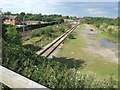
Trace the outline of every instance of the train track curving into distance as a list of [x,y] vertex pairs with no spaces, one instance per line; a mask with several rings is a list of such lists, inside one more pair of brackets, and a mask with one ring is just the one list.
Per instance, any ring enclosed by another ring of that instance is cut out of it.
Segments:
[[73,26],[73,27],[66,31],[66,32],[56,39],[51,43],[44,47],[43,48],[42,50],[38,51],[37,50],[37,54],[42,56],[49,57],[54,50],[63,42],[64,42],[64,41],[69,33],[70,33],[76,29],[79,25],[80,24],[77,24]]

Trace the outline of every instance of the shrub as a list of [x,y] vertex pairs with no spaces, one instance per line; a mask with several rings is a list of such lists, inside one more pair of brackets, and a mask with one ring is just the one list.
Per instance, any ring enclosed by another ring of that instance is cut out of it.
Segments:
[[59,30],[64,33],[65,32],[65,28],[66,27],[62,26],[58,28],[60,29]]
[[72,26],[72,24],[67,24],[67,26],[66,24],[67,28],[71,28]]
[[7,30],[8,31],[4,34],[6,34],[6,41],[10,43],[15,44],[21,45],[22,43],[22,35],[18,32],[16,30],[12,30],[11,29]]
[[99,28],[101,26],[98,24],[96,24],[96,27]]
[[46,26],[48,27],[43,28],[43,34],[48,35],[46,36],[50,36],[50,33],[54,32],[51,26]]
[[31,79],[32,80],[36,81],[36,82],[41,84],[49,88],[107,88],[116,87],[117,89],[117,81],[114,81],[114,83],[110,83],[114,85],[110,85],[109,82],[109,81],[99,79],[97,76],[93,75],[89,76],[84,74],[85,73],[80,73],[80,71],[75,68],[68,69],[65,64],[63,64],[59,62],[56,61],[58,60],[54,60],[54,61],[41,56],[36,55],[35,52],[34,52],[29,49],[24,48],[17,45],[14,45],[14,46],[5,42],[4,44],[3,51],[3,66],[4,66],[22,75]]
[[112,30],[113,32],[112,28],[109,28],[108,31],[109,34],[112,34]]
[[53,26],[52,28],[54,32],[58,32],[59,31],[59,27],[57,26]]
[[31,36],[32,37],[37,37],[42,35],[43,31],[42,29],[36,29],[32,31]]
[[74,39],[75,37],[76,36],[72,33],[68,34],[68,36],[69,39]]
[[119,31],[115,30],[113,30],[111,34],[113,37],[118,38],[119,34]]
[[107,24],[103,23],[104,24],[100,25],[100,28],[106,29],[108,26]]

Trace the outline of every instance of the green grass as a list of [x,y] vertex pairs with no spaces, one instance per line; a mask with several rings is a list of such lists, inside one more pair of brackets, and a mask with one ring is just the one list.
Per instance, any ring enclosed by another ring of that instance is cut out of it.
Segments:
[[33,44],[39,40],[43,39],[42,38],[41,36],[39,37],[34,37],[26,41],[23,41],[23,45],[29,44]]
[[47,37],[44,35],[38,37],[34,37],[26,41],[23,41],[23,45],[22,43],[23,46],[27,45],[31,45],[38,48],[41,48],[45,46],[54,40],[56,37],[52,38]]
[[103,32],[104,33],[98,33],[97,35],[99,40],[106,38],[116,43],[118,43],[118,47],[116,49],[120,50],[120,44],[119,46],[120,42],[119,36],[118,38],[116,38],[112,36],[107,33]]
[[104,60],[98,61],[101,59],[97,58],[96,57],[96,61],[94,58],[93,63],[91,63],[89,62],[91,61],[87,62],[87,66],[85,66],[83,70],[81,71],[85,73],[94,72],[95,73],[100,77],[104,79],[109,79],[112,75],[113,78],[117,80],[118,78],[118,65],[114,63],[106,62]]
[[97,34],[99,38],[100,39],[107,38],[113,41],[113,42],[117,42],[118,44],[118,38],[114,38],[114,37],[106,33],[99,33]]
[[64,21],[73,21],[75,20],[68,19],[64,19]]
[[75,30],[75,31],[77,34],[76,39],[67,40],[67,41],[62,47],[58,55],[56,56],[59,57],[73,58],[77,60],[82,60],[86,62],[83,64],[83,68],[79,68],[80,70],[81,71],[87,74],[91,74],[88,72],[92,72],[97,74],[98,76],[99,77],[104,79],[108,78],[112,75],[113,78],[117,80],[118,78],[117,79],[118,75],[118,65],[116,63],[106,62],[106,60],[102,57],[98,55],[92,53],[88,51],[84,51],[83,48],[85,48],[87,45],[82,36],[80,33],[80,31],[85,29],[86,28],[85,25],[81,25],[80,27]]

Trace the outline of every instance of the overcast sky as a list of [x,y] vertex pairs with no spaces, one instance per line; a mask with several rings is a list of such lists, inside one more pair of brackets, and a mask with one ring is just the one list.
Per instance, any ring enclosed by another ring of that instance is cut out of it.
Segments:
[[0,0],[0,9],[1,7],[3,12],[9,11],[13,13],[18,13],[22,12],[31,13],[31,12],[34,13],[51,14],[59,14],[73,16],[82,17],[87,16],[108,17],[117,17],[118,15],[118,3],[117,1],[119,0],[85,0],[83,1],[85,2],[81,2],[84,0],[74,0],[75,1],[71,0]]

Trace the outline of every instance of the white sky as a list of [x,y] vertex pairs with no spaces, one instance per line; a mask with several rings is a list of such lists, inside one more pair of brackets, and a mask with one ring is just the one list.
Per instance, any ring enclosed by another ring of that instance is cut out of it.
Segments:
[[[3,12],[9,11],[13,13],[18,13],[23,12],[30,13],[32,10],[32,13],[36,13],[49,14],[57,13],[58,14],[62,14],[73,15],[75,14],[70,14],[73,12],[68,12],[61,9],[64,9],[69,10],[77,6],[72,6],[74,7],[70,8],[71,6],[68,7],[67,5],[66,8],[64,4],[64,7],[59,7],[63,5],[59,5],[62,3],[56,3],[59,2],[117,2],[120,0],[0,0],[0,9],[1,7]],[[103,5],[104,7],[100,7],[99,9],[99,6],[93,7],[91,9],[91,6],[87,6],[89,7],[83,5],[85,10],[85,11],[83,9],[83,11],[84,13],[86,10],[87,13],[88,11],[89,15],[93,15],[96,16],[94,15],[103,16],[114,17],[115,15],[109,16],[107,15],[113,14],[109,12],[113,12],[115,13],[112,9],[115,9],[117,11],[118,8],[116,7],[113,8],[113,6],[111,9],[112,11],[109,10],[108,12],[109,7],[108,6],[106,10],[105,8],[104,10],[105,5]],[[78,7],[80,8],[83,6]],[[79,8],[78,12],[80,10]],[[77,11],[76,14],[78,14]],[[79,13],[82,14],[82,12]],[[117,17],[117,12],[116,14]],[[68,8],[70,9],[67,9]],[[107,11],[104,11],[105,10]]]

